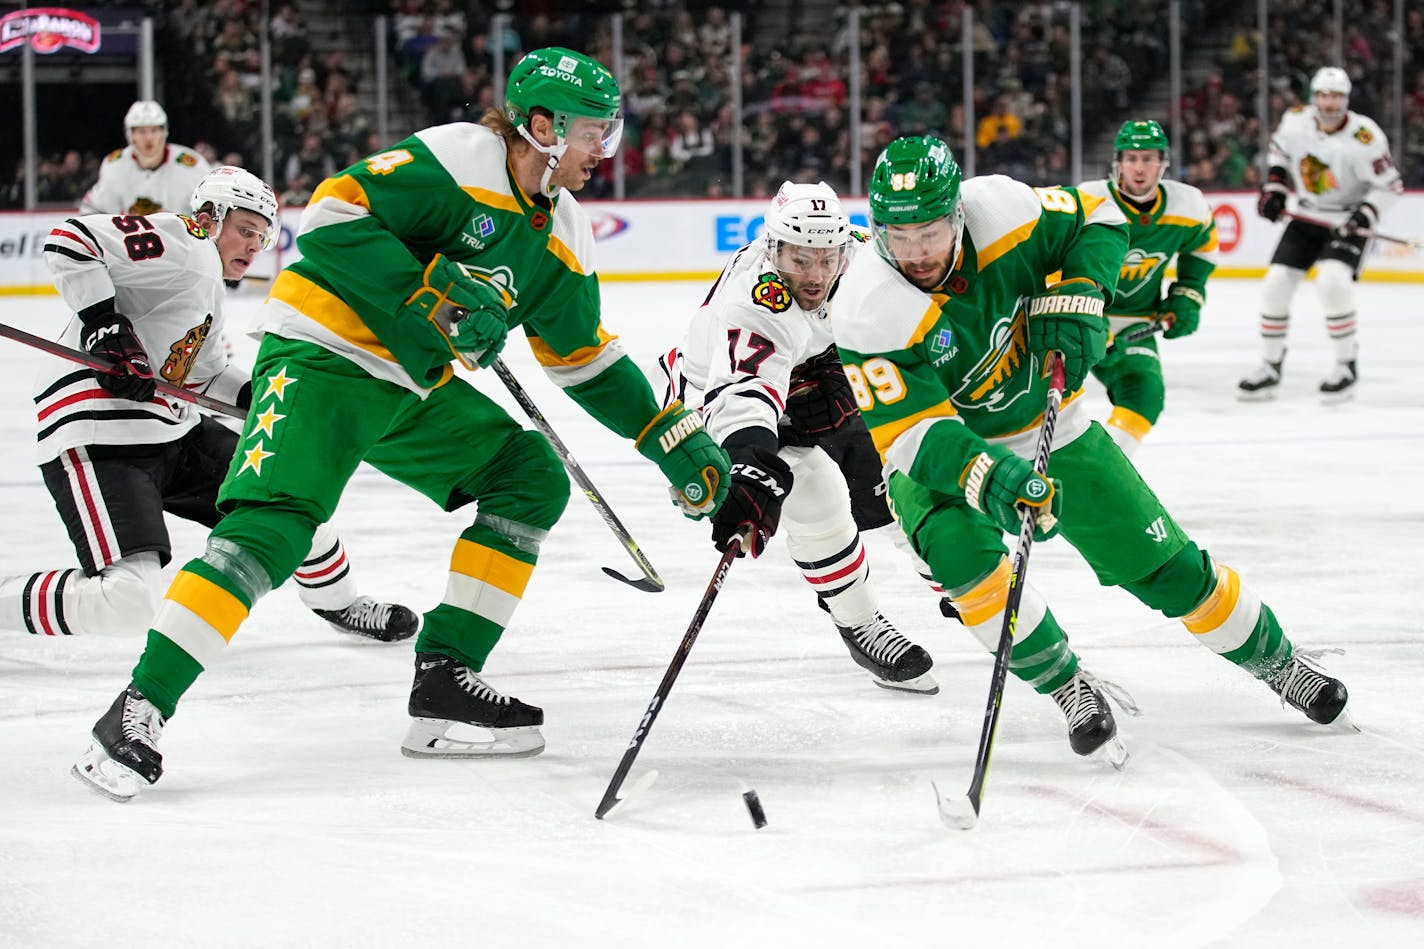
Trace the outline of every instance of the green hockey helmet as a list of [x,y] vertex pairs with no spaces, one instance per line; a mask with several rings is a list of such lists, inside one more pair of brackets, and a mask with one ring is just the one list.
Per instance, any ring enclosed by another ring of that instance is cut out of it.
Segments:
[[[506,118],[530,141],[528,125],[536,109],[542,108],[552,115],[554,131],[558,139],[557,153],[535,143],[540,150],[561,156],[563,147],[571,144],[590,152],[595,143],[601,146],[604,157],[611,156],[616,149],[622,133],[621,96],[617,80],[607,68],[589,56],[564,48],[550,47],[529,52],[511,70],[506,83]],[[591,120],[581,124],[578,119]]]
[[911,136],[893,140],[877,158],[868,187],[870,214],[877,252],[917,283],[922,282],[909,272],[926,260],[948,261],[939,277],[943,279],[957,256],[964,226],[964,212],[961,200],[962,172],[948,145],[934,136]]
[[[1114,157],[1111,169],[1113,182],[1121,193],[1135,200],[1146,200],[1153,196],[1170,161],[1170,145],[1168,137],[1160,124],[1153,120],[1129,120],[1122,125],[1114,140]],[[1137,185],[1144,190],[1135,191],[1124,178],[1122,154],[1129,151],[1155,151],[1160,153],[1161,160],[1154,177]]]

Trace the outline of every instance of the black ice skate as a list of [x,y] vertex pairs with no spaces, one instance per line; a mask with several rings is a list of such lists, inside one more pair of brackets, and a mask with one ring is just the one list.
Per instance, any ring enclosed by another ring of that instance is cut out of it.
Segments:
[[1297,650],[1284,668],[1274,676],[1265,680],[1271,689],[1281,697],[1283,704],[1288,704],[1318,724],[1333,725],[1349,730],[1357,730],[1345,710],[1348,700],[1348,692],[1343,682],[1319,672],[1313,663],[1319,653],[1308,653]]
[[1114,716],[1097,679],[1080,668],[1069,681],[1052,693],[1052,697],[1063,712],[1068,722],[1070,744],[1074,752],[1082,756],[1089,756],[1101,752],[1115,768],[1121,770],[1126,764],[1128,753],[1118,738]]
[[149,784],[155,783],[162,774],[162,757],[156,748],[165,720],[155,707],[132,685],[117,697],[92,730],[93,743],[72,768],[72,775],[115,801],[125,802],[133,798],[140,789],[139,779]]
[[415,655],[415,678],[407,707],[412,721],[402,745],[402,753],[409,757],[517,757],[537,755],[544,749],[544,740],[538,727],[543,721],[543,710],[501,694],[484,682],[477,673],[454,658],[437,653],[420,652]]
[[1281,380],[1283,357],[1275,362],[1265,361],[1253,371],[1239,381],[1237,396],[1241,401],[1263,401],[1275,398]]
[[877,612],[869,621],[854,627],[837,626],[842,638],[855,662],[870,673],[874,682],[882,688],[926,694],[937,694],[940,688],[929,673],[934,661],[923,648],[905,639],[881,613]]
[[1318,386],[1324,402],[1330,403],[1346,401],[1354,397],[1357,378],[1356,360],[1337,362]]
[[313,612],[339,630],[383,642],[394,642],[410,638],[418,631],[420,617],[403,605],[378,602],[367,596],[360,596],[343,610],[313,610]]

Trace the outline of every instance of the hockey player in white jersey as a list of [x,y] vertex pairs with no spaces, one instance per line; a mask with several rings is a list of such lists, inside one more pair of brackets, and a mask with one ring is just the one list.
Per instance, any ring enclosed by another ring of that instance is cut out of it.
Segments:
[[79,208],[81,214],[124,214],[145,215],[164,210],[184,214],[188,213],[188,203],[196,187],[212,169],[208,162],[192,149],[168,142],[168,118],[160,104],[151,100],[138,100],[126,112],[124,123],[127,146],[109,154],[101,165],[98,180],[82,197]]
[[[81,567],[0,577],[0,627],[41,635],[142,634],[150,625],[164,585],[160,569],[172,558],[164,512],[212,527],[219,519],[216,494],[237,449],[237,434],[182,400],[155,397],[155,377],[246,408],[252,400],[249,372],[231,364],[222,345],[224,279],[239,278],[277,233],[277,202],[271,188],[243,169],[223,165],[204,178],[189,199],[195,215],[92,215],[68,219],[52,230],[43,250],[60,294],[74,313],[59,341],[112,361],[121,371],[111,375],[48,356],[37,377],[36,398],[40,468],[78,555]],[[343,545],[329,525],[322,525],[297,576],[302,602],[339,629],[386,642],[413,636],[419,620],[408,608],[357,595]]]
[[1357,313],[1355,288],[1369,236],[1379,217],[1402,193],[1402,179],[1391,159],[1388,142],[1381,128],[1369,117],[1347,110],[1352,83],[1343,69],[1325,66],[1316,73],[1310,85],[1311,103],[1285,112],[1270,141],[1268,176],[1258,200],[1258,213],[1271,222],[1293,214],[1274,252],[1262,289],[1260,327],[1264,353],[1263,364],[1239,381],[1238,396],[1246,401],[1273,398],[1280,382],[1289,326],[1291,298],[1308,269],[1316,267],[1316,283],[1336,361],[1318,387],[1327,402],[1351,398],[1357,379]]
[[827,316],[828,303],[853,243],[851,226],[834,191],[828,185],[785,182],[766,213],[765,235],[735,253],[693,318],[681,345],[660,360],[670,379],[665,403],[677,399],[701,408],[708,433],[728,452],[732,462],[729,495],[713,518],[712,539],[719,550],[751,527],[750,554],[758,557],[780,525],[792,557],[836,625],[854,660],[885,688],[924,693],[938,692],[927,651],[905,639],[880,611],[859,530],[891,525],[880,463],[836,354]]

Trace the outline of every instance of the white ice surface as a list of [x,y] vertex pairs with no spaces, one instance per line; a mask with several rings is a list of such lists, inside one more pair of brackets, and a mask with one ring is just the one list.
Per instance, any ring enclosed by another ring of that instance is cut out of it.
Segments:
[[[400,756],[412,649],[339,639],[285,588],[261,602],[222,662],[201,677],[164,733],[165,777],[126,806],[103,799],[67,775],[94,721],[124,685],[142,643],[115,639],[53,640],[0,632],[0,946],[871,946],[876,944],[1123,947],[1424,946],[1424,600],[1419,583],[1424,560],[1424,287],[1361,285],[1359,399],[1324,409],[1314,389],[1330,360],[1312,285],[1302,291],[1280,400],[1238,404],[1234,382],[1257,361],[1255,283],[1216,281],[1199,334],[1164,345],[1169,409],[1139,457],[1140,467],[1187,530],[1272,605],[1299,645],[1344,647],[1327,665],[1349,685],[1357,736],[1311,726],[1266,689],[1118,590],[1103,590],[1063,540],[1036,545],[1029,572],[1070,632],[1087,668],[1130,689],[1145,714],[1118,720],[1132,759],[1125,773],[1072,755],[1054,703],[1010,679],[979,827],[949,832],[937,820],[929,780],[956,794],[969,780],[990,670],[989,657],[955,624],[947,623],[901,556],[878,536],[869,541],[886,613],[934,655],[941,694],[924,698],[879,690],[854,666],[779,543],[761,561],[738,561],[629,779],[657,767],[659,782],[604,823],[592,811],[684,631],[717,559],[704,525],[684,521],[669,504],[658,472],[551,388],[516,339],[507,360],[669,583],[664,594],[639,593],[606,578],[598,568],[635,569],[589,505],[576,495],[550,541],[513,626],[486,666],[492,684],[546,709],[548,750],[539,758],[491,762],[413,761]],[[336,516],[365,592],[426,609],[442,594],[449,548],[470,514],[444,515],[412,492],[362,468]],[[0,475],[1,574],[73,564],[73,553],[32,460],[34,352],[5,340],[0,343],[0,440],[11,462]],[[606,322],[649,369],[705,292],[700,284],[606,286]],[[3,320],[53,337],[64,319],[57,298],[0,298]],[[201,550],[202,530],[172,523],[178,563]],[[757,789],[770,824],[754,831],[739,794]],[[481,372],[481,387],[502,396],[497,378]],[[250,319],[255,297],[233,303]]]

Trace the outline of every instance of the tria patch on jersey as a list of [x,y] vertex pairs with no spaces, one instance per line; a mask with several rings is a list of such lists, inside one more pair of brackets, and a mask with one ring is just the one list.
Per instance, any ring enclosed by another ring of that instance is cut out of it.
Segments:
[[1368,145],[1373,141],[1374,137],[1368,128],[1360,127],[1355,133],[1354,137],[1361,143]]
[[183,222],[188,233],[194,237],[203,240],[208,239],[209,235],[205,228],[199,224],[193,219],[184,215],[178,215]]
[[757,282],[752,289],[752,300],[754,304],[765,308],[773,313],[780,313],[789,309],[793,302],[792,294],[778,275],[771,271],[760,275]]
[[196,165],[196,157],[189,153],[183,152],[178,155],[176,159],[177,163],[186,167],[192,167]]

